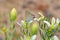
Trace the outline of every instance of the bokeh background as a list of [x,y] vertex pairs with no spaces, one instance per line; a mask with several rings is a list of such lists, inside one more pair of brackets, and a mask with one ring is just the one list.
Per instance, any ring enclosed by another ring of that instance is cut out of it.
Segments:
[[[18,25],[16,23],[17,21],[20,22],[20,20],[24,18],[25,16],[24,17],[25,10],[30,10],[28,11],[34,12],[32,13],[36,16],[34,17],[40,17],[38,15],[38,11],[42,10],[44,15],[47,16],[51,17],[52,16],[58,18],[56,17],[60,18],[60,0],[0,0],[0,28],[4,25],[2,24],[6,24],[6,25],[8,28],[10,23],[9,18],[9,14],[12,8],[16,8],[18,15],[18,16],[15,22],[17,30],[18,30],[18,26],[17,28]],[[0,34],[0,38],[5,38],[4,37],[4,34]],[[58,31],[56,34],[59,38],[60,34]],[[38,40],[40,40],[39,38]],[[19,32],[18,31],[18,33],[19,33]],[[2,40],[3,39],[1,39],[1,40]]]

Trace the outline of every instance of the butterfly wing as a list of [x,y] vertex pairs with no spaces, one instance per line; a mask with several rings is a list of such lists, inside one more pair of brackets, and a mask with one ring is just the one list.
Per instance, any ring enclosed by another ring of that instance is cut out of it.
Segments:
[[29,22],[35,18],[35,17],[32,12],[28,11],[25,12],[26,20],[28,22]]

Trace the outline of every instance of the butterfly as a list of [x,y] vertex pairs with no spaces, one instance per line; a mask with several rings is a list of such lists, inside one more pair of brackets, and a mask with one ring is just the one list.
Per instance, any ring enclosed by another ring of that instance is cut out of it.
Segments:
[[35,17],[33,13],[33,12],[28,11],[27,9],[25,12],[25,17],[27,22],[28,22],[32,21]]
[[32,12],[31,12],[27,10],[25,12],[25,16],[24,20],[21,20],[21,23],[17,22],[16,23],[20,26],[22,26],[23,25],[25,21],[30,23],[33,22],[33,21],[35,17]]

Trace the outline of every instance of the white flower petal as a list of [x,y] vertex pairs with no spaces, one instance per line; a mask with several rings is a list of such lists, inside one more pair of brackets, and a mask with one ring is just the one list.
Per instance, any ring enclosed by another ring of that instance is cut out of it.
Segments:
[[54,36],[54,40],[59,40],[57,36]]
[[37,19],[38,18],[34,18],[35,22]]
[[21,23],[24,23],[24,20],[21,20]]
[[31,38],[31,40],[36,40],[36,35],[33,35]]
[[59,23],[59,19],[57,17],[56,24],[57,26]]
[[40,21],[41,18],[36,19],[38,18],[34,18],[35,21]]
[[32,20],[28,23],[32,23],[34,21]]
[[51,24],[54,25],[55,23],[55,18],[53,16],[52,19]]
[[42,16],[43,16],[42,12],[37,13]]
[[44,23],[46,23],[49,27],[50,25],[50,23],[48,21],[44,21]]
[[40,18],[38,19],[36,20],[39,21],[40,21],[41,18]]

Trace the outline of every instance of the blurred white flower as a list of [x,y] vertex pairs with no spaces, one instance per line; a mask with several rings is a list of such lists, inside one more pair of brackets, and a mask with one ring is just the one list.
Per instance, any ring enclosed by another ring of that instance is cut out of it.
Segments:
[[31,40],[36,40],[36,35],[33,35],[31,38]]
[[53,16],[52,19],[51,24],[54,25],[56,20],[55,19]]
[[59,24],[60,20],[57,18],[56,22],[56,26]]
[[24,20],[21,20],[21,23],[24,23]]
[[47,21],[44,21],[44,24],[45,22],[48,26],[52,25]]
[[57,27],[59,23],[60,22],[58,18],[56,20],[53,16],[52,19],[51,23],[47,21],[44,20],[44,24],[45,22],[48,26],[55,25],[53,26]]
[[35,22],[37,19],[38,18],[34,18]]
[[40,19],[41,18],[36,19],[38,18],[34,18],[35,21],[39,21]]
[[58,40],[60,39],[56,36],[52,37],[55,39],[53,40]]
[[34,21],[32,20],[28,23],[32,23]]
[[20,23],[19,22],[15,22],[20,26],[23,26],[24,25],[24,21],[22,19]]
[[39,21],[42,19],[40,18],[38,19],[36,20]]

